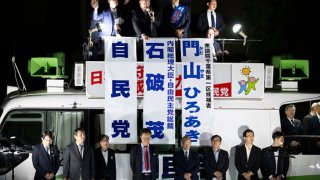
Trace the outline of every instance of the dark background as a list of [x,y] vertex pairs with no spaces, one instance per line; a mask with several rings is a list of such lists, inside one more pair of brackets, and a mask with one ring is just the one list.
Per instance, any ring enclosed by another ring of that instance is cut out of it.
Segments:
[[[77,61],[82,61],[82,45],[86,40],[89,21],[89,16],[91,12],[90,0],[55,0],[51,1],[45,0],[23,0],[0,1],[0,41],[1,45],[0,58],[0,70],[1,74],[0,87],[0,104],[5,96],[7,85],[16,85],[11,61],[12,56],[15,55],[17,64],[19,68],[28,90],[41,89],[45,89],[45,80],[40,78],[31,78],[27,71],[27,61],[32,57],[37,57],[46,56],[50,53],[58,51],[63,51],[66,55],[66,74],[70,77],[73,70],[73,64]],[[248,60],[270,64],[272,56],[291,56],[297,59],[308,59],[310,64],[310,79],[301,81],[299,85],[299,90],[304,91],[314,91],[319,92],[320,87],[319,74],[319,48],[318,43],[319,31],[316,27],[320,25],[317,15],[319,10],[318,2],[309,0],[305,1],[289,0],[218,0],[218,7],[216,11],[222,13],[226,24],[226,28],[222,34],[223,38],[243,38],[238,35],[232,33],[232,27],[234,23],[241,23],[243,26],[243,31],[248,35],[248,39],[257,39],[263,41],[259,43],[249,43],[245,47],[240,43],[226,45],[226,49],[230,52],[230,55],[225,57],[225,61],[230,62],[242,62]],[[192,22],[191,30],[194,38],[197,36],[195,29],[197,14],[206,9],[206,4],[205,0],[191,0]],[[151,0],[154,6],[161,7],[166,4],[170,0]]]

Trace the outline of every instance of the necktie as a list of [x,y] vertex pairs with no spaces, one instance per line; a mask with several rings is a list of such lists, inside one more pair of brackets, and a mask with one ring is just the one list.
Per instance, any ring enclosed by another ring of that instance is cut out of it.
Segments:
[[148,146],[144,146],[144,162],[145,170],[148,171],[149,171],[149,167],[150,169],[149,164],[149,159]]
[[214,28],[215,28],[215,22],[213,12],[211,10],[211,27]]
[[187,160],[188,158],[188,151],[185,151],[185,156]]
[[82,159],[83,157],[83,145],[79,145],[79,150],[81,157]]
[[292,125],[295,126],[294,124],[294,120],[292,119],[290,120]]
[[47,154],[50,155],[49,147],[47,147],[49,146],[45,147]]

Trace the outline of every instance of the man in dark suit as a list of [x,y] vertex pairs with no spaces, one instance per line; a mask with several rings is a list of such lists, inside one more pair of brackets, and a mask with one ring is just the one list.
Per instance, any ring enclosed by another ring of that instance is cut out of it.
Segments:
[[273,140],[273,144],[271,146],[267,147],[262,150],[262,158],[261,171],[264,180],[276,180],[285,179],[285,175],[283,172],[283,163],[284,158],[286,155],[283,148],[282,147],[284,143],[284,134],[279,131],[275,131],[272,136]]
[[[303,120],[303,127],[306,135],[320,135],[320,102],[314,102],[311,107],[311,111]],[[309,145],[308,143],[309,150],[309,154],[320,154],[320,139],[318,138],[312,138],[314,139],[309,139]]]
[[215,178],[218,180],[226,179],[226,171],[228,170],[229,164],[229,156],[228,152],[220,148],[221,143],[222,139],[219,135],[215,135],[211,137],[211,147],[207,149],[205,149],[203,157],[203,160],[205,172],[205,179],[207,180],[211,180]]
[[143,39],[148,39],[151,37],[157,37],[157,32],[156,27],[160,26],[160,22],[157,17],[155,13],[150,6],[150,0],[139,0],[139,8],[134,9],[132,12],[132,22],[133,28],[137,37],[141,37]]
[[94,153],[95,165],[95,179],[98,180],[116,180],[116,164],[115,153],[113,149],[108,148],[109,144],[109,137],[103,134],[98,137],[99,144],[99,148],[95,149]]
[[215,29],[214,30],[214,36],[215,38],[219,36],[225,27],[225,26],[222,15],[216,12],[215,11],[217,7],[217,0],[207,0],[207,4],[208,8],[207,10],[200,13],[198,17],[198,21],[197,28],[201,36],[201,37],[205,37],[208,29],[211,28]]
[[73,180],[85,180],[94,179],[95,177],[95,171],[94,156],[93,149],[85,143],[85,133],[84,129],[80,128],[78,128],[74,130],[74,137],[76,141],[67,146],[64,151],[63,156],[64,157],[63,162],[63,174],[64,180],[68,180],[66,179]]
[[36,172],[34,178],[36,180],[55,179],[55,176],[59,168],[60,164],[59,152],[57,147],[53,145],[52,144],[52,140],[53,136],[51,131],[47,130],[43,132],[41,137],[42,143],[34,147],[32,154],[32,159],[33,165],[36,170]]
[[245,143],[236,147],[235,158],[235,166],[238,172],[238,180],[246,180],[248,179],[253,180],[257,180],[259,179],[258,172],[259,169],[261,164],[261,149],[253,144],[254,138],[254,132],[250,129],[248,129],[243,132],[243,137],[245,141]]
[[[124,34],[126,29],[129,29],[126,25],[128,20],[125,17],[125,13],[123,8],[119,4],[118,0],[108,0],[109,7],[101,11],[99,8],[99,0],[91,0],[91,6],[93,9],[90,25],[89,36],[89,46],[92,47],[93,55],[94,60],[104,60],[104,46],[102,36],[120,36]],[[97,27],[98,25],[99,27],[96,32],[90,32]]]
[[[281,126],[282,132],[286,135],[303,135],[303,128],[300,120],[296,119],[295,117],[296,107],[292,104],[290,104],[286,106],[285,109],[286,118],[281,119]],[[285,137],[285,140],[284,145],[287,150],[289,154],[297,154],[301,153],[302,149],[301,147],[302,141],[302,139],[298,137]]]
[[200,164],[200,161],[198,153],[190,150],[191,146],[191,138],[185,135],[182,139],[182,149],[176,152],[173,157],[174,161],[175,176],[174,180],[186,180],[184,179],[191,180],[197,180],[199,179],[198,172]]
[[[207,0],[207,3],[208,9],[200,13],[198,17],[197,29],[201,37],[208,37],[208,33],[212,30],[213,30],[213,37],[211,38],[218,38],[221,33],[225,27],[225,24],[223,20],[223,16],[215,11],[217,7],[217,0]],[[219,41],[214,40],[214,41],[213,45],[216,53],[216,56],[222,56],[222,54],[221,45]],[[218,61],[222,60],[218,57]]]
[[179,4],[179,0],[171,0],[171,3],[163,8],[163,36],[166,37],[172,37],[187,38],[191,37],[190,27],[191,17],[190,9],[188,6]]
[[148,128],[144,128],[140,130],[140,134],[141,144],[139,144],[135,146],[131,149],[130,156],[130,164],[133,176],[133,180],[154,180],[158,177],[157,172],[158,174],[158,156],[156,150],[154,146],[150,145],[151,136],[151,132]]
[[[306,135],[320,135],[320,115],[319,117],[320,109],[320,105],[318,102],[314,102],[311,106],[311,110],[309,114],[304,117],[302,123],[305,136]],[[306,154],[320,154],[320,139],[315,138],[311,139],[307,138],[309,139],[305,139],[306,145],[305,147],[304,145],[303,153]]]

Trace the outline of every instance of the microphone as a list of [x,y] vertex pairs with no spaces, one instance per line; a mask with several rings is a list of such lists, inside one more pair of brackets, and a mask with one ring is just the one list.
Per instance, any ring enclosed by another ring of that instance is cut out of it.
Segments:
[[153,9],[149,6],[147,6],[146,11],[148,12],[148,16],[149,15],[151,20],[154,21],[155,19],[154,15],[154,11],[151,10]]

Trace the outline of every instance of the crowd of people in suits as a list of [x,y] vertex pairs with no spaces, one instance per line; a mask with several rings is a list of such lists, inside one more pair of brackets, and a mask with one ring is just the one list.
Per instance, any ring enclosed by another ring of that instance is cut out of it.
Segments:
[[[285,110],[286,117],[281,120],[281,127],[282,131],[275,131],[272,135],[273,142],[271,146],[266,147],[262,149],[254,145],[254,131],[250,129],[246,129],[242,134],[244,143],[236,147],[234,163],[238,173],[238,179],[251,180],[259,179],[258,171],[260,168],[263,179],[272,179],[276,180],[285,179],[290,165],[289,160],[292,154],[307,153],[303,147],[308,148],[308,153],[318,154],[320,151],[320,139],[316,138],[304,140],[298,135],[320,135],[320,102],[314,102],[311,106],[310,114],[306,115],[302,122],[295,118],[296,107],[292,104],[286,105]],[[84,180],[89,179],[96,179],[100,180],[107,179],[116,180],[116,162],[115,151],[109,148],[109,137],[103,134],[98,137],[99,147],[95,150],[85,143],[86,137],[85,131],[81,128],[76,128],[74,132],[75,141],[66,147],[63,153],[63,175],[64,179]],[[130,164],[133,180],[152,180],[156,179],[158,171],[158,152],[155,146],[150,144],[151,136],[151,132],[147,127],[140,130],[140,143],[131,148],[130,157]],[[32,154],[33,165],[36,171],[34,179],[38,180],[47,179],[54,179],[60,165],[60,160],[58,148],[52,144],[53,135],[51,131],[45,130],[41,137],[42,143],[34,147]],[[226,179],[226,173],[229,167],[229,156],[228,152],[220,148],[222,141],[222,137],[214,134],[211,138],[211,147],[204,148],[202,156],[205,176],[204,174],[205,179]],[[199,172],[200,162],[198,151],[191,150],[191,137],[185,136],[181,140],[181,149],[175,152],[173,157],[175,174],[175,179],[180,180],[192,180],[199,179],[198,172]]]
[[[296,107],[292,104],[290,104],[285,107],[285,111],[286,117],[281,119],[281,128],[286,136],[284,145],[287,150],[289,154],[301,154],[299,153],[308,154],[320,154],[320,139],[312,136],[320,136],[320,102],[314,102],[311,106],[310,113],[304,117],[302,121],[296,118],[295,119]],[[308,135],[305,138],[304,135]]]
[[[93,10],[90,25],[90,29],[100,26],[99,32],[90,33],[90,42],[89,43],[92,48],[95,55],[93,57],[94,60],[103,60],[103,43],[102,36],[121,36],[130,37],[135,36],[142,40],[146,40],[150,38],[157,37],[191,38],[191,5],[181,4],[179,0],[173,0],[167,5],[162,8],[153,8],[151,0],[137,0],[138,3],[132,0],[123,3],[119,3],[119,0],[107,0],[109,5],[106,9],[102,10],[99,9],[99,0],[91,0],[91,6]],[[225,26],[225,25],[222,15],[216,11],[217,5],[217,0],[206,0],[207,4],[207,8],[198,15],[196,26],[196,33],[198,37],[208,37],[208,32],[211,28],[213,32],[209,38],[218,38]],[[214,56],[221,56],[222,53],[220,43],[216,41],[213,43],[215,51]]]
[[[116,160],[115,151],[109,148],[109,137],[103,134],[98,137],[99,147],[94,149],[85,143],[86,136],[83,128],[77,128],[74,132],[75,141],[66,147],[63,153],[63,179],[78,180],[92,179],[101,180],[116,180]],[[261,149],[253,144],[254,140],[254,133],[252,129],[248,129],[243,132],[244,143],[236,147],[235,158],[235,166],[238,172],[238,179],[259,179],[258,171],[260,168],[264,179],[285,179],[289,164],[289,156],[285,151],[283,147],[284,141],[284,134],[278,130],[272,134],[273,142],[271,146]],[[130,165],[132,172],[132,180],[155,180],[158,175],[158,152],[155,146],[150,144],[151,136],[151,131],[147,128],[140,129],[140,143],[130,149]],[[52,133],[49,131],[45,131],[42,136],[42,143],[38,145],[33,149],[32,158],[33,164],[36,171],[34,179],[38,180],[47,179],[54,179],[60,165],[60,160],[58,148],[52,144]],[[226,179],[226,173],[229,167],[229,153],[220,148],[222,141],[222,137],[214,134],[211,138],[211,146],[204,149],[203,154],[204,178],[209,180],[214,179],[219,180]],[[197,151],[191,149],[191,138],[187,136],[183,136],[181,143],[181,149],[175,152],[173,156],[175,175],[175,179],[180,180],[199,180],[200,157]]]

